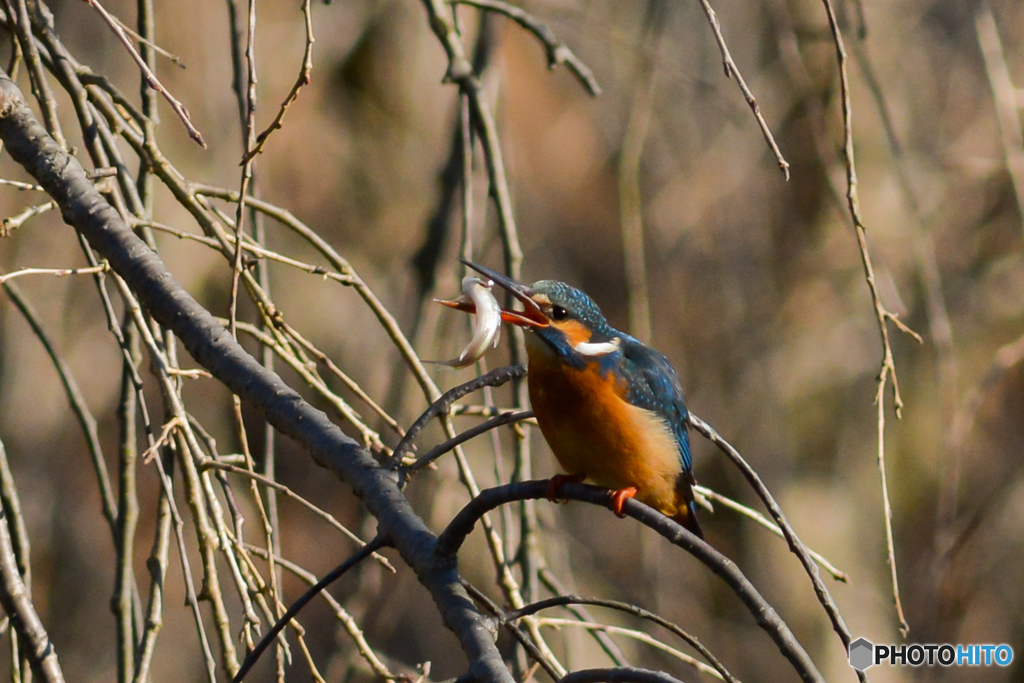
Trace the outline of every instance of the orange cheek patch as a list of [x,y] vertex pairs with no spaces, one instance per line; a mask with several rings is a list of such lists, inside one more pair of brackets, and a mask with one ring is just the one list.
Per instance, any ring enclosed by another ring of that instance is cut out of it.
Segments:
[[590,341],[591,335],[590,331],[581,322],[574,320],[569,320],[564,322],[552,323],[555,327],[565,334],[570,346],[574,347],[581,343],[586,343]]

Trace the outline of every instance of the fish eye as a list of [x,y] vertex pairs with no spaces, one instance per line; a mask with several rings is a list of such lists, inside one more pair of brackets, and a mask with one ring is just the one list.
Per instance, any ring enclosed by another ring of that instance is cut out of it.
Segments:
[[557,306],[553,306],[551,316],[553,320],[559,321],[567,319],[569,317],[569,313],[565,307]]

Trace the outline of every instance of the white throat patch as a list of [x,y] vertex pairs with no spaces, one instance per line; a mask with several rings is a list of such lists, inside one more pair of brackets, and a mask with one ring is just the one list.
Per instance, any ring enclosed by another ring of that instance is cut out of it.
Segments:
[[615,336],[611,341],[598,343],[580,342],[573,347],[576,352],[586,356],[601,356],[613,353],[619,350],[621,343],[621,338]]

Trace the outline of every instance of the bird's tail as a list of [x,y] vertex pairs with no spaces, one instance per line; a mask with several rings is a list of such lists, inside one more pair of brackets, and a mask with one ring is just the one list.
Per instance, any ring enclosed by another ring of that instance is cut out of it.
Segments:
[[671,518],[702,540],[704,539],[704,534],[696,513],[696,507],[694,501],[691,500],[678,508],[677,514]]

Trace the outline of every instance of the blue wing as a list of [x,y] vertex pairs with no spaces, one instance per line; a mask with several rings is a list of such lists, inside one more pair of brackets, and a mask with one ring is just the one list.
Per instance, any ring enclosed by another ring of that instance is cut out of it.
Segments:
[[622,335],[623,373],[628,380],[627,399],[630,403],[663,416],[673,432],[677,443],[683,471],[691,484],[693,482],[691,453],[687,427],[688,413],[678,375],[665,355],[646,346],[628,335]]

